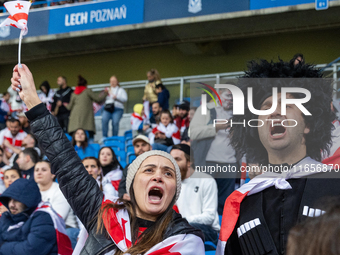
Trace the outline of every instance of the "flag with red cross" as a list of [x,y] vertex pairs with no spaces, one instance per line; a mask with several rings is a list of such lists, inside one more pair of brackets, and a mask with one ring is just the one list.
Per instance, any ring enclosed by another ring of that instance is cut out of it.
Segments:
[[0,24],[0,27],[9,26],[13,26],[22,30],[24,30],[22,35],[26,35],[28,31],[27,26],[28,15],[31,4],[31,2],[27,1],[9,1],[5,3],[4,2],[5,9],[6,8],[10,15],[7,19]]

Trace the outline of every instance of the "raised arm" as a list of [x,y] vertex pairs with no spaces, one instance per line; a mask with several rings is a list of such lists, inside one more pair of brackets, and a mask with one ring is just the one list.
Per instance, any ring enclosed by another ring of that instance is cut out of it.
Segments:
[[66,137],[58,123],[57,119],[51,115],[44,105],[41,102],[36,92],[33,77],[27,66],[22,65],[22,68],[15,67],[13,72],[12,83],[12,88],[18,91],[21,98],[25,103],[29,110],[26,114],[31,123],[31,129],[33,133],[38,140],[39,146],[48,158],[52,166],[51,170],[57,177],[61,191],[76,214],[88,230],[90,228],[96,224],[96,217],[102,202],[103,195],[94,179],[88,174],[71,144]]

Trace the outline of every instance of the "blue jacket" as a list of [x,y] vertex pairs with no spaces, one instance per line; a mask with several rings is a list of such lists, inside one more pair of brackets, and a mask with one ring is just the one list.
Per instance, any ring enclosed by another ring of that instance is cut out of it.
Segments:
[[166,88],[163,90],[158,95],[158,101],[163,110],[168,110],[169,108],[169,99],[170,95],[168,90]]
[[57,255],[58,253],[56,233],[51,217],[48,213],[39,211],[32,214],[41,201],[41,197],[39,189],[35,182],[24,179],[21,178],[15,181],[0,197],[0,202],[4,204],[9,210],[8,205],[11,198],[20,202],[26,205],[26,210],[21,213],[14,215],[10,213],[10,211],[3,213],[0,219],[0,255],[10,254],[13,255],[46,255],[48,254]]
[[85,149],[84,151],[83,148],[79,147],[76,144],[74,147],[75,151],[77,152],[80,159],[82,160],[86,157],[98,157],[99,150],[98,150],[93,146],[90,143]]

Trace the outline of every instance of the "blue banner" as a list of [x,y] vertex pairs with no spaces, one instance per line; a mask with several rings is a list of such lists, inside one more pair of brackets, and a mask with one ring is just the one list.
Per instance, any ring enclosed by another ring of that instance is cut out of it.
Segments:
[[[29,13],[28,20],[28,33],[24,38],[32,36],[37,36],[46,35],[48,32],[49,10],[44,10],[46,11],[33,11]],[[0,28],[0,40],[4,40],[17,39],[19,38],[20,30],[20,29],[10,26],[6,26],[8,27],[4,27]],[[0,19],[0,23],[2,23],[8,16],[9,15],[5,16],[1,16]]]
[[300,4],[313,3],[316,1],[314,0],[250,0],[250,8],[251,10],[258,9],[269,8],[283,6],[299,5]]
[[80,5],[75,4],[71,6],[59,8],[51,9],[50,12],[48,34],[53,34],[84,30],[102,28],[123,25],[141,23],[143,22],[144,0],[118,0],[114,1],[87,3]]
[[249,10],[249,0],[187,0],[145,0],[145,13],[144,20],[145,22],[150,21],[176,18],[189,17],[219,13],[234,12],[236,11]]

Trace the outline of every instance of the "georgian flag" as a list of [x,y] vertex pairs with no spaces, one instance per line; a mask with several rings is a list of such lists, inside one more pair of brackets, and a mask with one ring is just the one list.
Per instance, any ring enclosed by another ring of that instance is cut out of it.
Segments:
[[31,4],[31,2],[27,1],[9,1],[5,3],[4,2],[5,9],[6,8],[10,15],[9,17],[0,24],[0,27],[8,26],[12,26],[20,29],[23,30],[23,36],[27,34],[28,31],[27,24],[28,15]]
[[[201,238],[195,235],[191,234],[178,234],[167,238],[161,242],[152,247],[150,250],[145,253],[145,255],[193,255],[191,254],[200,255],[204,255],[205,251],[203,242]],[[130,218],[128,213],[126,209],[116,210],[111,208],[103,220],[105,228],[118,249],[125,253],[132,245]],[[105,196],[102,207],[108,204],[117,202],[117,198]],[[128,252],[124,254],[129,255]]]
[[58,251],[58,255],[72,255],[73,251],[72,249],[71,242],[68,236],[67,237],[66,229],[64,221],[61,216],[58,215],[52,208],[49,202],[41,202],[36,209],[32,215],[36,212],[38,211],[42,211],[47,213],[50,215],[54,225],[54,227],[56,231],[57,243]]
[[283,172],[280,174],[273,172],[266,172],[253,178],[251,181],[245,184],[238,189],[233,192],[226,200],[224,207],[223,213],[220,233],[218,243],[216,250],[216,255],[223,255],[225,252],[225,246],[235,227],[240,213],[240,206],[244,198],[247,196],[258,193],[270,187],[275,186],[275,188],[283,190],[292,189],[291,185],[287,181],[288,179],[301,178],[305,178],[310,175],[314,174],[319,172],[309,171],[311,165],[315,166],[318,170],[317,166],[320,166],[321,172],[326,172],[331,171],[331,167],[329,165],[325,170],[323,164],[314,160],[309,157],[307,157],[302,160],[288,172]]

